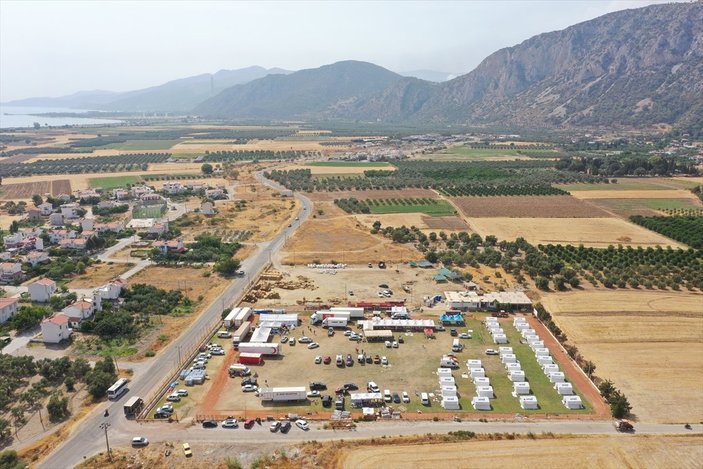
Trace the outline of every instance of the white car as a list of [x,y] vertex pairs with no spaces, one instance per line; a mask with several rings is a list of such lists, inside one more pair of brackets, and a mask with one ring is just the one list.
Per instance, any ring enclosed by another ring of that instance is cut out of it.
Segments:
[[306,431],[309,430],[309,425],[306,420],[302,419],[299,419],[295,421],[296,426],[297,426],[302,430]]
[[486,355],[498,355],[499,353],[499,352],[493,349],[488,349],[485,351]]
[[242,392],[254,392],[258,389],[256,385],[251,384],[247,384],[241,387]]
[[392,345],[391,341],[385,341],[385,347],[387,348],[391,348],[392,346]]
[[372,381],[367,383],[367,389],[371,392],[375,393],[380,391],[380,389],[376,383]]
[[178,394],[172,394],[167,397],[167,401],[175,402],[179,402],[181,400],[181,396]]
[[316,356],[314,362],[316,364],[321,364],[322,362],[322,357],[320,356]]
[[177,394],[182,397],[188,396],[189,394],[187,390],[185,389],[178,389],[175,394]]
[[392,343],[392,347],[394,348],[398,348],[399,346],[398,342],[397,341],[393,341]]
[[466,333],[463,333],[459,334],[459,338],[464,339],[470,339],[471,337],[471,335],[470,334],[465,332]]
[[131,442],[132,446],[137,447],[146,446],[150,443],[146,437],[133,437]]
[[387,357],[383,356],[381,359],[381,364],[384,365],[388,365],[389,363]]
[[348,337],[352,335],[353,332],[350,330],[345,330],[344,335]]
[[315,342],[311,342],[307,347],[309,349],[315,349],[319,347],[319,344]]
[[409,403],[410,401],[410,400],[409,396],[407,392],[403,391],[402,394],[402,401],[405,403]]
[[211,353],[213,354],[211,355],[224,355],[227,353],[222,349],[213,349]]
[[307,397],[312,398],[317,398],[321,397],[321,394],[319,390],[315,390],[307,393]]
[[222,422],[221,427],[224,428],[238,428],[238,423],[237,419],[227,419]]

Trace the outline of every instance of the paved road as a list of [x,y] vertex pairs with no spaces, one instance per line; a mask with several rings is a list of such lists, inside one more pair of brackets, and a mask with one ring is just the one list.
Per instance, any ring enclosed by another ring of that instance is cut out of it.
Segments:
[[[147,396],[170,375],[174,372],[180,355],[196,347],[205,333],[212,328],[221,315],[224,306],[228,306],[247,289],[251,280],[261,272],[270,261],[273,254],[279,250],[287,239],[312,212],[311,200],[296,194],[303,207],[299,215],[299,219],[286,228],[275,238],[268,242],[259,244],[259,249],[242,263],[242,269],[248,274],[244,277],[235,279],[230,284],[190,326],[187,330],[168,347],[159,353],[156,358],[149,363],[138,367],[130,383],[130,391],[117,402],[107,402],[77,425],[70,437],[38,467],[50,469],[72,467],[81,462],[84,456],[91,456],[104,449],[104,439],[99,425],[107,421],[111,426],[111,432],[123,435],[138,432],[134,423],[126,420],[122,414],[122,405],[131,395]],[[259,173],[256,178],[263,183],[273,185]],[[109,409],[110,416],[106,418],[102,416],[104,409]],[[115,441],[117,445],[125,441]]]

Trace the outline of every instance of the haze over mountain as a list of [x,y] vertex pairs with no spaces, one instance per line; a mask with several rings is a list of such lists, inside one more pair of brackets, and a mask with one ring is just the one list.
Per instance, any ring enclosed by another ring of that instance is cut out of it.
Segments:
[[270,74],[287,74],[291,71],[278,68],[266,69],[258,65],[235,70],[221,70],[213,74],[208,73],[175,80],[159,85],[143,89],[124,92],[96,91],[83,91],[67,96],[30,98],[8,102],[9,105],[24,106],[64,107],[68,108],[134,112],[186,112],[205,100],[230,87],[264,77]]
[[408,71],[400,72],[400,75],[407,77],[412,77],[427,81],[439,83],[447,81],[454,78],[460,74],[457,74],[439,71],[431,70],[412,70]]
[[489,56],[472,72],[440,84],[398,75],[370,64],[359,62],[342,62],[285,76],[263,78],[226,90],[195,108],[194,113],[209,117],[286,119],[325,118],[451,123],[514,125],[518,126],[593,125],[701,124],[703,112],[703,2],[658,5],[612,13],[559,31],[541,34],[513,47],[502,49]]

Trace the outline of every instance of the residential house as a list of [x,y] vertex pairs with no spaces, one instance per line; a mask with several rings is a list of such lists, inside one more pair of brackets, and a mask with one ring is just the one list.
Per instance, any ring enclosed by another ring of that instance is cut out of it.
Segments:
[[27,212],[27,219],[30,221],[38,221],[42,220],[42,215],[41,210],[35,208],[33,209],[29,209]]
[[67,203],[60,206],[61,213],[65,219],[75,219],[80,217],[79,213],[80,207],[78,203],[72,202],[74,203]]
[[71,201],[71,196],[68,194],[62,193],[57,196],[54,198],[60,202],[65,203],[67,203]]
[[80,220],[80,225],[83,231],[84,230],[93,230],[94,228],[94,223],[95,225],[94,219],[87,219],[85,218]]
[[18,298],[14,297],[8,298],[0,298],[0,325],[6,322],[18,311]]
[[158,249],[163,254],[168,252],[173,253],[181,253],[186,251],[185,245],[181,239],[174,240],[158,240],[153,243],[151,247]]
[[116,222],[104,223],[96,223],[94,226],[94,230],[98,233],[104,233],[108,232],[119,233],[124,230],[124,223],[121,221],[114,221]]
[[118,299],[123,289],[127,287],[127,282],[122,279],[115,279],[100,287],[96,289],[95,293],[100,296],[101,300],[114,300]]
[[169,228],[168,221],[164,220],[153,223],[153,225],[147,229],[147,234],[159,236],[164,234],[168,232]]
[[47,278],[43,278],[27,286],[30,297],[33,302],[37,302],[44,303],[48,302],[51,296],[57,291],[56,282]]
[[58,243],[61,248],[67,249],[78,250],[85,250],[87,246],[87,238],[70,238],[61,240]]
[[69,239],[73,239],[77,237],[77,232],[74,230],[57,229],[55,230],[49,230],[48,234],[50,242],[56,244],[63,240]]
[[52,226],[63,226],[64,224],[64,217],[62,213],[51,213],[49,216],[49,224]]
[[152,205],[156,205],[160,204],[165,203],[164,199],[158,194],[154,193],[145,193],[140,196],[139,199],[142,204],[147,206]]
[[5,249],[18,249],[22,244],[24,240],[24,237],[22,233],[15,233],[6,236],[3,238],[3,242]]
[[41,251],[32,251],[27,254],[26,258],[26,262],[28,262],[33,267],[41,263],[49,262],[49,256],[47,252]]
[[41,328],[43,340],[44,343],[49,343],[54,344],[59,343],[70,338],[72,331],[70,327],[70,318],[66,315],[62,313],[58,313],[44,319],[41,323]]
[[87,240],[98,235],[98,232],[94,230],[85,230],[80,233],[80,238]]
[[78,191],[77,195],[78,195],[79,200],[83,202],[92,199],[96,198],[100,198],[100,194],[94,190],[85,190],[83,191]]
[[34,235],[32,230],[24,231],[9,235],[3,239],[4,247],[9,250],[17,250],[25,252],[31,251],[36,249],[41,250],[44,248],[43,243],[43,239],[38,235]]
[[0,264],[0,282],[8,283],[13,282],[21,278],[23,274],[21,263],[17,262],[4,262]]
[[136,185],[131,188],[130,192],[133,198],[140,198],[144,195],[153,193],[154,191],[153,189],[147,186],[143,185]]
[[208,187],[206,184],[194,182],[195,183],[190,183],[186,184],[186,187],[191,190],[195,192],[201,192],[207,189]]
[[130,192],[125,189],[119,188],[113,189],[112,196],[112,197],[117,200],[123,200],[129,198]]
[[201,204],[200,211],[202,214],[207,216],[211,216],[215,215],[215,211],[213,207],[213,204],[209,202],[205,202]]
[[222,199],[226,198],[226,194],[225,194],[223,189],[219,188],[214,188],[216,189],[209,189],[205,190],[205,196],[210,199],[215,200]]
[[0,252],[0,260],[4,261],[8,261],[12,259],[15,255],[14,249],[13,248],[12,252],[8,251],[4,251]]
[[99,309],[95,302],[85,298],[82,298],[77,300],[73,303],[65,307],[62,311],[62,313],[69,317],[71,327],[79,327],[81,321],[92,317]]
[[42,216],[48,216],[53,213],[53,205],[49,203],[45,202],[37,206],[37,207],[41,212]]
[[170,195],[174,195],[183,193],[186,189],[181,183],[177,182],[166,182],[163,186],[163,192]]

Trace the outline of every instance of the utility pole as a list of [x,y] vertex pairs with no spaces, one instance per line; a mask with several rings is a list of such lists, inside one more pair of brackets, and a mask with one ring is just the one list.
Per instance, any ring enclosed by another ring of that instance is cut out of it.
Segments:
[[110,426],[110,423],[106,422],[104,422],[100,424],[100,428],[104,430],[107,449],[108,456],[110,460],[111,463],[112,461],[112,457],[110,448],[109,443],[108,435],[107,431]]

